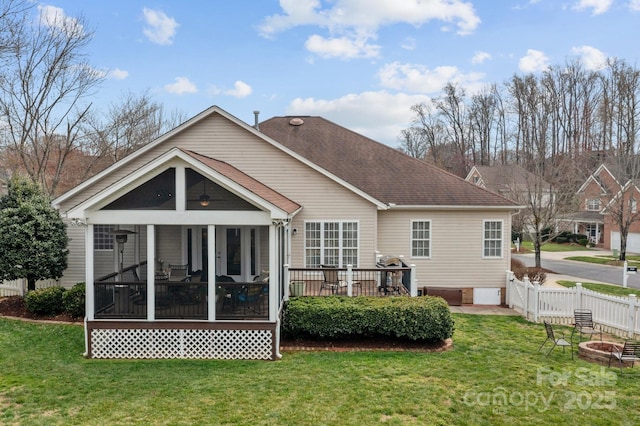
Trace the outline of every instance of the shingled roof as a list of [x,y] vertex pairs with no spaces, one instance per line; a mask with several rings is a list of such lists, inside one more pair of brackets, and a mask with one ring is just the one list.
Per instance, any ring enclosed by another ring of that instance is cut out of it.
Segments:
[[321,117],[303,116],[289,117],[274,117],[259,124],[260,131],[274,140],[345,181],[384,203],[408,206],[431,206],[518,207],[514,202],[477,186],[441,169],[336,124]]

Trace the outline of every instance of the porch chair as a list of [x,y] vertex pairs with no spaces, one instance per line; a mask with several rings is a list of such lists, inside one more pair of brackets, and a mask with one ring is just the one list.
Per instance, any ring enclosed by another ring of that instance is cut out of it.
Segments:
[[[336,294],[342,288],[347,288],[348,284],[346,280],[341,280],[339,276],[339,272],[336,266],[330,265],[320,265],[323,273],[323,282],[322,282],[319,290],[318,295],[321,295],[322,291],[326,288],[330,290],[332,294]],[[361,283],[358,281],[352,281],[352,288],[359,287],[361,294],[362,290]]]
[[188,281],[189,277],[188,270],[188,264],[183,265],[175,264],[169,264],[168,269],[169,267],[169,281]]
[[555,333],[551,324],[545,321],[544,322],[546,333],[546,339],[539,348],[539,353],[548,340],[554,343],[551,348],[546,354],[547,357],[556,346],[562,346],[564,354],[566,346],[571,348],[571,356],[573,360],[573,354],[572,343],[566,340],[562,331],[560,334],[561,337],[555,337]]
[[609,359],[608,366],[611,367],[611,360],[615,358],[618,360],[620,369],[622,373],[623,362],[631,362],[632,369],[636,361],[640,361],[640,342],[633,340],[627,340],[621,349],[618,345],[619,350],[614,350],[614,345],[612,345],[612,350],[611,350]]
[[239,305],[243,306],[243,311],[246,315],[247,308],[257,313],[262,313],[262,298],[264,294],[264,284],[252,284],[242,288],[242,289],[236,296],[237,301]]
[[579,339],[578,343],[582,342],[582,335],[588,335],[591,341],[592,336],[598,334],[600,335],[600,339],[602,342],[602,332],[594,323],[592,317],[592,311],[588,309],[575,309],[574,312],[574,328],[571,335],[571,340],[573,343],[573,337],[576,332],[580,333],[579,334]]

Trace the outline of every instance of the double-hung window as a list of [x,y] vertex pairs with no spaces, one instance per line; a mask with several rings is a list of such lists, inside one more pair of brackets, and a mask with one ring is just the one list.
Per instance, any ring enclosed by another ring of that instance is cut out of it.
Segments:
[[498,258],[502,257],[503,237],[503,222],[500,220],[485,220],[483,223],[483,258]]
[[427,220],[415,220],[411,222],[411,256],[415,258],[430,258],[431,234],[431,222]]
[[321,222],[305,222],[305,261],[306,267],[318,267],[321,265],[335,265],[338,267],[345,267],[350,264],[356,267],[358,263],[359,238],[358,231],[358,222],[342,221],[325,221]]

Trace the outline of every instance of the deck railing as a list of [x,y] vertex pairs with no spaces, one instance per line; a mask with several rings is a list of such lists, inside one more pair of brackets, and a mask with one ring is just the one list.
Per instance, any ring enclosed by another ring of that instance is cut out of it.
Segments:
[[[208,282],[170,281],[155,281],[155,319],[165,319],[208,320]],[[262,282],[217,282],[216,287],[216,320],[263,320],[268,318],[269,311],[268,307],[269,293],[268,285]],[[139,281],[129,282],[94,282],[95,319],[148,319],[147,301],[147,283]]]
[[358,268],[285,268],[285,274],[286,280],[289,284],[289,295],[294,296],[324,296],[331,295],[368,296],[417,295],[417,288],[415,280],[415,267]]

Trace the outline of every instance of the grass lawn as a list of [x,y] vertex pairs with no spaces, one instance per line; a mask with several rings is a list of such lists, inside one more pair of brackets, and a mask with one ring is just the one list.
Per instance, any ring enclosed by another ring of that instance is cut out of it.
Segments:
[[[640,298],[640,290],[633,289],[629,288],[625,288],[617,285],[602,284],[596,283],[590,283],[582,283],[582,286],[587,289],[599,292],[604,294],[616,296],[626,297],[630,294],[634,294]],[[572,281],[558,280],[557,283],[565,287],[570,288],[575,287],[576,283]]]
[[[620,260],[616,257],[604,255],[598,255],[596,256],[571,256],[566,258],[566,260],[570,260],[579,261],[596,264],[616,266],[624,266],[624,262]],[[640,257],[635,255],[631,256],[626,256],[628,266],[640,266]]]
[[557,347],[548,357],[537,351],[545,336],[542,324],[530,324],[520,317],[468,315],[455,314],[454,349],[441,353],[395,352],[305,352],[285,353],[281,361],[173,360],[87,360],[80,355],[84,350],[83,329],[77,326],[35,324],[0,318],[0,424],[16,425],[368,425],[380,423],[394,425],[506,424],[513,425],[547,424],[588,425],[637,424],[640,417],[640,367],[620,375],[618,369],[609,369],[575,359]]

